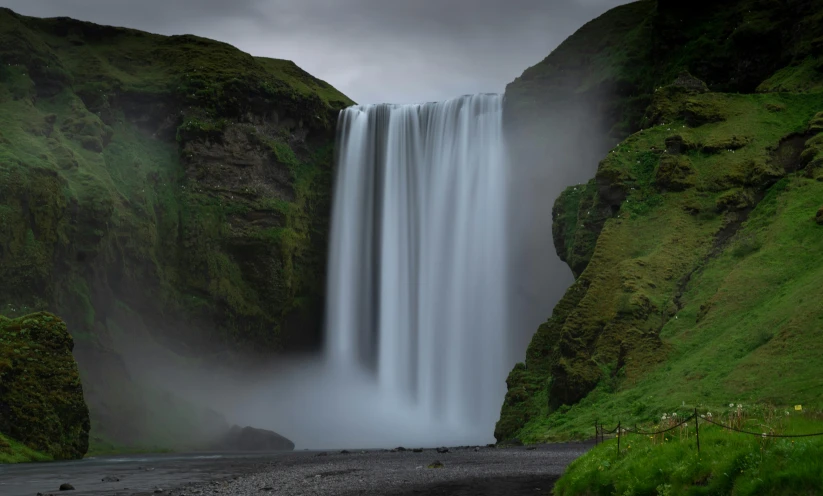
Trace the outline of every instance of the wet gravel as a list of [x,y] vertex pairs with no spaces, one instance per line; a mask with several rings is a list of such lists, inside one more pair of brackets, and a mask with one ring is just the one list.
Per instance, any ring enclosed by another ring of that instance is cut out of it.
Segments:
[[[194,483],[171,489],[164,489],[163,493],[172,496],[223,496],[268,495],[291,496],[318,495],[378,495],[395,496],[428,495],[528,495],[550,494],[554,483],[568,464],[587,450],[588,444],[566,444],[531,447],[495,448],[486,447],[454,448],[443,454],[434,449],[419,451],[375,451],[343,453],[335,452],[298,452],[279,457],[267,464],[260,472],[226,478],[205,483]],[[150,495],[154,492],[140,493],[114,493],[125,496]],[[434,462],[442,462],[443,468],[428,468]]]
[[[590,444],[558,444],[538,446],[501,448],[478,447],[414,450],[353,450],[345,453],[308,451],[262,454],[195,454],[141,455],[84,459],[80,461],[0,466],[0,496],[30,496],[55,494],[77,496],[232,496],[375,495],[398,496],[427,495],[473,496],[550,494],[554,483],[568,464],[587,450]],[[58,491],[62,483],[71,484],[76,490]],[[442,468],[428,468],[435,462],[441,462]]]

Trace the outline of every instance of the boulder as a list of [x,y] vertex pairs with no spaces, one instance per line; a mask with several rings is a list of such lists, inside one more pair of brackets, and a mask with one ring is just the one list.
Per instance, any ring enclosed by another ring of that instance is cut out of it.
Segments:
[[705,93],[709,92],[709,89],[705,82],[693,76],[687,71],[681,71],[678,76],[672,84],[672,86],[691,92],[698,93]]
[[660,190],[665,191],[683,191],[693,186],[694,182],[693,176],[694,172],[691,162],[688,157],[665,154],[661,159],[655,174],[655,183]]
[[214,447],[214,449],[221,451],[290,451],[294,449],[294,443],[288,439],[272,431],[250,427],[240,427],[235,425],[225,434],[218,441]]

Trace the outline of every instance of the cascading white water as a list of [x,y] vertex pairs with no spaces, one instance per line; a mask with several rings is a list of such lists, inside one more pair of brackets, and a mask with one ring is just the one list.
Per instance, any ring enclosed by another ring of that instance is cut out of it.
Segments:
[[333,207],[327,301],[326,358],[342,375],[361,369],[375,378],[373,386],[383,414],[392,415],[392,405],[403,406],[405,416],[411,415],[447,440],[490,441],[505,390],[507,347],[506,339],[506,176],[504,143],[502,133],[502,95],[473,95],[438,103],[410,105],[367,105],[351,107],[341,112],[338,129],[337,174]]

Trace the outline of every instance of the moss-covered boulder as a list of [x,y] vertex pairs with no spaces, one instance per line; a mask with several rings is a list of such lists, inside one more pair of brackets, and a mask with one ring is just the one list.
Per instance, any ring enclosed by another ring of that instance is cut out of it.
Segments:
[[59,318],[49,313],[35,313],[14,320],[0,316],[0,434],[19,442],[27,447],[56,459],[80,459],[88,451],[90,422],[77,365],[72,354],[74,343],[65,323]]
[[690,161],[687,157],[670,155],[666,154],[661,159],[655,174],[655,182],[659,189],[663,191],[683,191],[693,186],[693,180],[694,172]]

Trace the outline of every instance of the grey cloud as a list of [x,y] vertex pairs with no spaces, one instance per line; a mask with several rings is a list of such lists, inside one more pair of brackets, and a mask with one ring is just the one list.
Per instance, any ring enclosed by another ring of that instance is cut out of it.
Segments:
[[146,0],[139,1],[96,0],[0,0],[0,4],[26,15],[45,16],[67,16],[99,23],[126,26],[163,34],[191,33],[228,42],[254,55],[290,59],[314,75],[329,82],[358,102],[367,103],[390,101],[399,103],[438,100],[476,92],[499,92],[525,69],[538,62],[575,30],[609,8],[627,2],[623,0],[347,0]]

